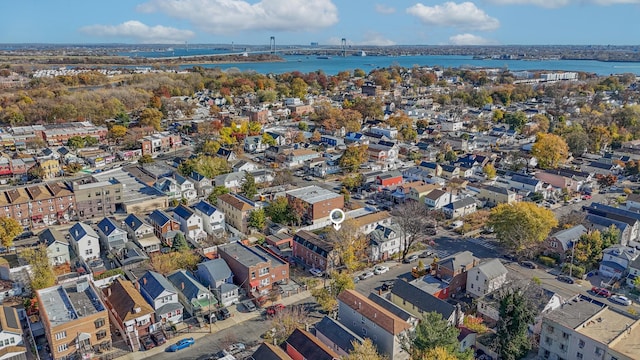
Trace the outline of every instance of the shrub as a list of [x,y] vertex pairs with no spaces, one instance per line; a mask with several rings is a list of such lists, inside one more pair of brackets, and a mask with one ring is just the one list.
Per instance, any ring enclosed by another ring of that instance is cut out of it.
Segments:
[[562,268],[562,270],[565,274],[569,274],[570,270],[569,272],[570,267],[572,267],[572,275],[578,278],[582,278],[584,276],[585,272],[585,271],[584,267],[578,266],[578,265],[564,264]]
[[544,265],[548,267],[552,267],[556,265],[556,260],[550,257],[544,256],[539,256],[539,261]]
[[104,279],[109,277],[117,275],[121,275],[124,276],[125,274],[123,270],[119,268],[115,268],[117,269],[112,269],[108,270],[103,273],[96,276],[95,277],[96,280]]

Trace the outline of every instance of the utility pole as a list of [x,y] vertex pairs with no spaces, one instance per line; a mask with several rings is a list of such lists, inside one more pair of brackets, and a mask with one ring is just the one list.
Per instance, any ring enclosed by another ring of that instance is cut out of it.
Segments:
[[572,240],[572,246],[571,259],[570,266],[569,277],[572,277],[572,272],[574,260],[575,253],[575,249],[576,243],[578,240]]

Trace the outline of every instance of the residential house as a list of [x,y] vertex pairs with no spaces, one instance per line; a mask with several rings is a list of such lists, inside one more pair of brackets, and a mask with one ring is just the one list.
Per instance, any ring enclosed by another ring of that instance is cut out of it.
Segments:
[[432,312],[436,312],[440,314],[443,319],[447,320],[450,325],[454,326],[461,325],[463,321],[463,316],[460,309],[444,300],[439,298],[412,284],[402,279],[396,279],[389,295],[389,300],[398,307],[407,312],[417,319],[422,319],[425,313]]
[[[534,284],[529,284],[524,290],[524,297],[529,299],[529,306],[534,312],[534,322],[529,325],[529,330],[536,336],[540,334],[540,328],[544,314],[561,307],[565,300],[561,298],[558,294]],[[497,324],[500,319],[500,303],[502,296],[500,290],[487,294],[475,299],[477,306],[477,313],[485,322],[489,326],[493,326]]]
[[435,189],[424,196],[425,202],[428,208],[436,210],[440,209],[452,202],[452,194],[444,190],[439,189]]
[[442,210],[449,219],[453,219],[466,216],[475,213],[477,210],[477,203],[475,197],[465,197],[458,200],[452,202],[442,207]]
[[282,156],[278,157],[277,162],[288,168],[295,168],[303,166],[305,162],[319,158],[321,155],[320,153],[310,149],[301,148],[297,149],[291,149],[284,152]]
[[468,251],[462,251],[439,260],[436,266],[435,272],[435,276],[449,284],[448,289],[449,296],[450,296],[466,289],[467,273],[469,271],[480,263],[479,259],[474,256],[472,252]]
[[0,360],[25,360],[29,358],[26,356],[27,349],[23,340],[23,336],[24,336],[19,315],[15,307],[8,306],[0,306]]
[[443,164],[441,165],[442,171],[442,172],[441,176],[445,178],[446,179],[451,179],[460,177],[460,169],[459,167],[454,165]]
[[39,168],[42,170],[42,180],[50,180],[60,176],[62,172],[60,165],[59,159],[46,159],[44,160],[40,160],[38,163]]
[[628,264],[628,273],[626,281],[628,286],[631,288],[635,288],[635,280],[639,275],[640,277],[640,256],[639,256]]
[[215,187],[221,187],[223,186],[227,188],[235,191],[240,189],[246,177],[246,172],[233,172],[229,173],[223,174],[216,176],[213,180]]
[[289,264],[259,246],[250,247],[240,243],[236,242],[226,244],[219,246],[218,251],[219,255],[228,265],[234,275],[234,280],[236,284],[243,288],[260,303],[266,300],[266,296],[272,288],[274,283],[285,282],[289,280]]
[[174,219],[180,223],[180,230],[186,235],[187,239],[194,241],[204,239],[208,236],[204,231],[202,218],[197,214],[190,208],[184,205],[180,204],[173,210]]
[[439,186],[434,184],[423,184],[421,185],[409,186],[409,193],[407,194],[407,198],[424,204],[426,195],[430,193],[430,192],[439,188]]
[[218,157],[226,160],[226,161],[231,163],[237,160],[237,156],[235,152],[233,150],[224,148],[225,147],[220,147],[217,152],[216,155]]
[[301,217],[304,221],[313,224],[328,220],[331,211],[335,209],[342,209],[344,206],[344,196],[315,185],[304,187],[286,191],[286,195],[290,203],[291,202],[300,201],[305,210]]
[[344,290],[338,296],[338,313],[341,323],[350,330],[356,334],[364,338],[371,338],[379,353],[387,356],[393,359],[409,359],[409,354],[402,350],[401,343],[402,337],[408,334],[412,327],[410,324],[400,318],[376,303],[354,290]]
[[182,322],[183,318],[183,312],[184,308],[178,298],[179,291],[161,274],[148,270],[138,281],[138,287],[143,298],[153,307],[155,315],[155,322],[164,325],[176,324]]
[[192,206],[193,211],[202,218],[202,222],[203,228],[206,233],[211,235],[215,233],[223,233],[225,230],[225,214],[220,210],[215,207],[205,200],[202,200]]
[[626,222],[619,221],[614,219],[600,216],[588,213],[585,218],[585,226],[593,230],[599,230],[602,234],[602,232],[609,231],[615,227],[619,232],[619,238],[620,244],[631,244],[631,235],[634,228]]
[[105,217],[97,224],[98,232],[103,249],[110,251],[111,249],[120,250],[124,248],[128,240],[127,236],[127,232],[119,227],[119,226],[113,218]]
[[377,186],[379,192],[384,188],[389,188],[394,187],[403,183],[403,179],[402,174],[398,171],[391,171],[380,174],[376,179],[375,183]]
[[55,267],[66,263],[70,263],[70,259],[69,242],[61,232],[53,228],[48,228],[39,233],[38,236],[39,242],[44,244],[47,250],[47,256],[51,265]]
[[137,215],[135,214],[129,214],[124,221],[124,226],[129,238],[148,254],[155,252],[160,251],[161,243],[157,236],[154,234],[154,228]]
[[178,298],[180,302],[184,307],[184,310],[188,312],[191,316],[203,315],[209,311],[214,311],[218,303],[214,296],[207,288],[197,281],[195,277],[188,271],[181,269],[174,272],[168,275],[167,278],[178,291]]
[[570,194],[576,193],[581,191],[582,187],[585,183],[582,176],[576,177],[575,172],[570,170],[566,171],[560,170],[548,170],[536,172],[534,175],[535,178],[549,184],[560,191],[566,190]]
[[373,231],[368,234],[370,244],[369,248],[370,254],[370,260],[375,261],[385,261],[389,259],[394,255],[400,253],[403,249],[400,229],[395,225],[386,226],[378,225]]
[[175,236],[180,230],[180,223],[172,218],[166,213],[162,210],[157,209],[149,214],[148,219],[150,224],[154,229],[154,233],[165,245],[171,246],[172,243]]
[[543,316],[541,327],[538,355],[539,359],[604,359],[631,360],[637,358],[638,342],[640,335],[640,320],[636,317],[581,295],[565,303],[560,307]]
[[367,148],[367,151],[369,160],[382,165],[386,168],[392,167],[397,162],[399,153],[399,149],[398,145],[393,142],[380,140],[378,143],[370,143]]
[[246,153],[261,153],[265,151],[269,146],[269,144],[263,142],[262,139],[263,139],[262,135],[257,135],[253,136],[247,136],[244,140],[244,144],[243,148]]
[[282,346],[290,357],[294,360],[304,360],[308,359],[319,360],[335,360],[341,358],[338,354],[320,341],[320,340],[305,330],[297,328],[293,332],[285,341]]
[[499,187],[491,185],[481,186],[478,196],[477,194],[478,199],[485,201],[490,204],[495,205],[505,203],[510,204],[516,202],[516,193],[504,187]]
[[174,172],[173,178],[175,179],[180,195],[180,199],[186,199],[189,203],[198,197],[198,192],[193,182],[188,178],[182,176]]
[[582,224],[576,225],[570,228],[558,231],[550,235],[543,244],[544,248],[543,252],[546,254],[554,254],[561,259],[565,259],[566,254],[580,238],[584,234],[588,233],[587,229]]
[[346,356],[354,350],[353,343],[363,343],[363,338],[356,334],[340,322],[327,316],[324,316],[321,321],[314,325],[315,335],[319,340],[341,356]]
[[218,196],[217,203],[217,208],[224,213],[226,225],[234,228],[243,233],[248,232],[248,214],[256,208],[256,204],[248,199],[238,194],[229,193]]
[[311,232],[304,230],[300,230],[294,235],[293,242],[293,256],[308,268],[315,268],[325,272],[328,272],[340,265],[340,259],[338,253],[333,244],[324,240],[319,236]]
[[239,287],[233,283],[233,273],[225,261],[220,258],[215,259],[202,262],[197,265],[196,275],[202,284],[213,290],[214,294],[223,306],[228,306],[239,302]]
[[366,235],[370,233],[375,230],[379,226],[389,226],[392,222],[392,218],[388,211],[378,211],[376,212],[370,212],[360,216],[353,218],[352,222],[358,233]]
[[321,143],[325,144],[329,147],[334,147],[343,146],[346,144],[345,143],[344,139],[337,137],[329,135],[321,135]]
[[543,192],[543,183],[541,180],[528,176],[518,174],[514,174],[508,181],[509,186],[514,189],[518,191],[531,192]]
[[293,360],[280,346],[271,344],[267,342],[263,342],[252,355],[245,360]]
[[467,276],[466,289],[467,293],[477,298],[494,291],[500,288],[506,282],[508,271],[499,259],[493,259],[478,265],[467,272]]
[[443,175],[443,170],[441,165],[437,163],[433,162],[422,161],[419,165],[418,167],[421,169],[426,171],[429,175],[433,176],[442,177]]
[[599,267],[599,275],[606,277],[615,277],[620,278],[628,269],[630,263],[637,259],[640,254],[640,251],[636,250],[635,248],[617,244],[603,250],[603,257]]
[[151,325],[154,323],[154,310],[151,306],[141,295],[132,282],[119,277],[115,279],[111,285],[103,290],[105,304],[110,310],[110,314],[115,319],[114,324],[121,332],[123,337],[132,348],[133,351],[141,350],[140,337],[149,334]]
[[182,196],[179,185],[176,180],[170,177],[164,177],[157,180],[153,185],[154,188],[166,196],[170,200],[181,200]]
[[257,163],[247,160],[240,160],[232,166],[232,172],[242,172],[246,173],[255,171],[260,169],[260,167]]
[[97,356],[96,351],[107,350],[111,348],[112,341],[111,339],[109,313],[101,298],[85,276],[74,281],[61,284],[35,291],[38,303],[38,310],[50,349],[52,359],[59,360],[80,357],[84,355]]
[[211,180],[203,175],[196,171],[192,171],[188,178],[192,181],[197,192],[197,196],[206,197],[211,193],[213,189],[213,185]]
[[[621,238],[621,245],[638,246],[640,242],[636,239],[640,239],[640,213],[603,204],[593,202],[588,206],[583,207],[584,212],[585,211],[590,215],[594,215],[628,224],[629,228],[629,237],[628,235],[629,242],[625,244],[624,240],[628,237]],[[618,229],[623,230],[619,226]]]
[[85,261],[100,257],[100,242],[98,234],[87,224],[80,222],[78,222],[69,229],[70,239],[71,245],[74,251],[75,255]]

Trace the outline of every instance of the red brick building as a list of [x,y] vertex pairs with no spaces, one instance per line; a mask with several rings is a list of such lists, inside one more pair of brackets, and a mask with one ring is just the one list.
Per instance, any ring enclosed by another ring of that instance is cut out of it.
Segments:
[[326,272],[331,270],[340,265],[340,258],[334,248],[333,244],[324,240],[317,235],[311,232],[305,230],[301,230],[296,233],[293,239],[293,256],[304,264],[310,268],[315,268]]
[[302,217],[303,222],[314,223],[318,221],[327,220],[332,210],[337,209],[342,209],[344,206],[344,196],[317,186],[314,185],[292,190],[286,192],[286,196],[290,203],[297,201],[301,202],[304,208],[304,211]]
[[388,187],[394,187],[403,183],[403,177],[401,173],[397,171],[390,171],[377,176],[376,179],[376,183],[378,186],[383,188]]
[[436,269],[436,277],[448,283],[448,295],[455,294],[466,289],[467,275],[468,271],[479,264],[480,260],[474,256],[472,252],[468,251],[462,251],[449,256],[438,261]]
[[19,222],[27,229],[36,229],[55,224],[64,223],[68,221],[72,216],[74,212],[75,198],[73,192],[62,182],[16,188],[0,192],[0,217],[6,217],[15,219]]

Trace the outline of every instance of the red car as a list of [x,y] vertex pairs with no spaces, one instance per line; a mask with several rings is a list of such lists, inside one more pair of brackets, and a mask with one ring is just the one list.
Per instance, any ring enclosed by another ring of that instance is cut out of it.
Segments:
[[590,195],[583,195],[582,198],[584,200],[588,200],[592,198],[592,196]]
[[612,294],[609,290],[602,288],[597,287],[593,287],[591,290],[595,295],[605,297],[607,298],[611,296]]
[[273,305],[268,307],[266,311],[267,316],[274,316],[278,313],[286,308],[283,304],[278,304],[280,303]]

